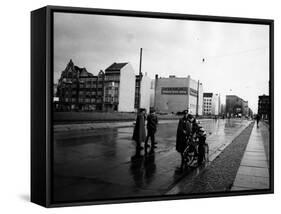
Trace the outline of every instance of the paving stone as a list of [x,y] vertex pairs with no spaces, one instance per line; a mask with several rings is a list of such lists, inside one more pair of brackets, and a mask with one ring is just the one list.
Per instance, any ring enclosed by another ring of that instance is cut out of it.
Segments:
[[269,187],[269,179],[265,177],[255,176],[244,175],[240,175],[236,178],[238,179],[235,179],[234,186],[238,187],[254,189],[268,189]]
[[263,160],[255,160],[243,158],[241,164],[243,166],[253,167],[268,168],[268,166],[267,161]]
[[269,177],[268,169],[266,168],[251,167],[245,166],[240,166],[237,175],[238,173],[238,177],[240,174],[243,175],[258,176],[265,177]]

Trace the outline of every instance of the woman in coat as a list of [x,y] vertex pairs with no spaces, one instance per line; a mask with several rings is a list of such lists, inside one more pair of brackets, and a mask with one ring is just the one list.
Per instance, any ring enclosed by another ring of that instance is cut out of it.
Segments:
[[141,147],[141,142],[144,142],[146,138],[145,123],[145,109],[140,109],[136,119],[136,123],[134,128],[133,135],[132,139],[137,143],[137,149],[141,149],[144,147]]
[[183,168],[184,164],[184,160],[183,153],[185,149],[187,144],[187,140],[191,134],[192,132],[192,126],[190,120],[191,115],[188,115],[188,111],[186,110],[184,115],[183,118],[180,119],[178,124],[176,142],[176,149],[181,155],[181,168]]

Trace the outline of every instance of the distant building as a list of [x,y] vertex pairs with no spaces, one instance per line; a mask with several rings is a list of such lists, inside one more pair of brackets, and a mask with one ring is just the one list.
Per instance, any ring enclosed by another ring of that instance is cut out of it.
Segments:
[[[151,98],[151,79],[147,76],[146,72],[145,75],[141,75],[141,81],[140,80],[140,75],[136,75],[136,80],[135,99],[135,107],[136,111],[138,108],[144,108],[148,111],[149,111],[151,104],[150,106]],[[140,83],[141,82],[141,86]],[[141,95],[141,99],[140,97]]]
[[225,115],[225,104],[221,104],[220,106],[221,106],[220,110],[220,114],[223,115]]
[[248,103],[248,101],[245,101],[241,98],[235,95],[226,95],[226,103],[225,112],[227,116],[248,116],[249,112]]
[[221,109],[220,102],[220,96],[219,94],[211,93],[203,93],[203,114],[206,115],[219,115],[220,113],[220,107]]
[[134,110],[135,98],[135,85],[136,87],[135,79],[135,75],[134,71],[132,67],[129,63],[114,63],[105,69],[104,92],[104,110],[107,111],[131,112],[135,111]]
[[98,80],[99,78],[88,72],[85,68],[81,68],[77,66],[70,60],[65,69],[62,71],[61,76],[58,81],[56,94],[58,98],[58,105],[57,110],[65,111],[78,110],[95,110],[97,105],[102,102],[97,95],[99,94],[98,85],[100,84]]
[[191,114],[196,115],[196,114],[201,115],[203,114],[203,88],[202,84],[197,81],[193,80],[190,76],[186,77],[181,77],[171,76],[167,78],[163,77],[159,78],[157,74],[155,77],[155,107],[156,111],[160,112],[171,113],[176,113],[188,109]]
[[270,97],[267,95],[261,95],[260,97],[259,95],[258,106],[258,114],[260,114],[262,118],[263,119],[268,120],[270,116]]
[[[151,79],[146,75],[141,77],[141,82],[139,75],[136,75],[132,67],[129,63],[114,63],[103,71],[100,71],[96,76],[88,72],[85,68],[76,67],[71,59],[66,67],[62,72],[57,84],[54,84],[54,102],[55,110],[62,111],[108,111],[129,112],[133,112],[140,108],[146,108],[148,111],[150,107],[151,91]],[[141,99],[139,99],[139,95],[141,95]]]
[[150,91],[150,108],[154,108],[155,106],[155,80],[151,80]]

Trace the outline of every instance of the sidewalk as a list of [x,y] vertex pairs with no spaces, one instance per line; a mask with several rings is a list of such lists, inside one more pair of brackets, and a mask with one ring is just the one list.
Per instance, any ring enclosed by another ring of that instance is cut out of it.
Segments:
[[269,188],[269,165],[265,150],[265,144],[269,144],[269,140],[264,139],[261,133],[268,132],[268,127],[261,122],[258,129],[256,123],[253,129],[247,146],[239,168],[233,185],[230,191],[248,190],[261,189],[265,189]]

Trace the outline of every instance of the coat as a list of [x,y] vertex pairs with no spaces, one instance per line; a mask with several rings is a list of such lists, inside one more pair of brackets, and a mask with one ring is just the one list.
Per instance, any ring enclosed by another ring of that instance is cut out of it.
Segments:
[[183,118],[179,120],[177,131],[176,142],[176,150],[180,153],[184,152],[184,150],[186,147],[187,142],[187,138],[189,137],[192,132],[192,127],[191,123],[186,119],[188,118]]
[[135,127],[134,128],[133,135],[132,139],[137,142],[141,142],[145,141],[146,137],[145,124],[145,118],[144,114],[140,113],[137,115]]
[[147,116],[147,131],[150,133],[155,133],[157,129],[158,119],[156,115],[150,114]]

